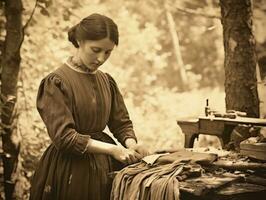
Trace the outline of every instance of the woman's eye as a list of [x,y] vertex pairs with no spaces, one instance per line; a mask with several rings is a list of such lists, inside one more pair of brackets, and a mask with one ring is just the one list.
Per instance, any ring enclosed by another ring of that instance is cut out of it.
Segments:
[[92,48],[94,47],[91,48],[94,53],[98,53],[102,51],[101,50],[100,48]]

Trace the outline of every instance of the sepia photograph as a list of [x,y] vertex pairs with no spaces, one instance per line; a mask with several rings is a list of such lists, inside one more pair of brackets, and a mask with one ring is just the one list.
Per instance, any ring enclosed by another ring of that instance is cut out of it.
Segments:
[[59,0],[0,0],[0,200],[227,200],[264,200],[266,194],[266,0]]

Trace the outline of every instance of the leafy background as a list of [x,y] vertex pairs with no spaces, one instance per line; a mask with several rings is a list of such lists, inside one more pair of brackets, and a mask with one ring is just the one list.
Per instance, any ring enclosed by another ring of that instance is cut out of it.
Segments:
[[[223,63],[224,56],[222,36],[222,27],[219,19],[205,16],[186,13],[177,8],[192,9],[197,12],[220,17],[220,11],[218,0],[181,0],[177,1],[173,0],[147,0],[143,1],[139,0],[73,0],[65,1],[39,0],[33,17],[26,31],[25,39],[22,48],[22,61],[18,87],[19,91],[18,105],[20,110],[19,125],[19,130],[22,137],[22,141],[20,175],[16,191],[17,199],[28,199],[29,182],[39,158],[50,142],[44,125],[35,107],[36,96],[39,84],[42,78],[59,66],[76,50],[67,40],[67,30],[89,14],[97,12],[111,17],[118,25],[120,34],[120,44],[114,51],[109,59],[100,69],[111,74],[117,82],[126,102],[138,139],[152,151],[170,148],[183,148],[184,136],[176,123],[177,119],[196,117],[203,114],[206,100],[208,97],[211,107],[217,110],[224,111],[225,107],[223,82],[224,78]],[[188,82],[185,83],[181,81],[173,46],[173,41],[169,29],[169,24],[166,17],[166,1],[173,16],[180,45],[180,49]],[[255,35],[259,45],[265,43],[266,37],[263,28],[266,24],[265,13],[266,7],[262,1],[256,0],[254,14]],[[35,5],[35,0],[24,0],[24,24],[28,19]],[[198,142],[198,146],[207,144],[205,139],[204,142]],[[217,141],[212,144],[217,146]]]

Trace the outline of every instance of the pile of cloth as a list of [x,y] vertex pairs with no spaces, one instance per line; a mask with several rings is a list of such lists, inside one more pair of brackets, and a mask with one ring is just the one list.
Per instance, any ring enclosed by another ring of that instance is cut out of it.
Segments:
[[180,196],[179,187],[179,181],[183,180],[190,177],[201,176],[203,170],[200,164],[206,164],[214,162],[217,158],[218,155],[212,154],[192,152],[185,149],[182,149],[172,153],[160,154],[156,154],[145,157],[141,162],[127,166],[117,173],[113,181],[113,182],[110,200],[115,200],[166,200],[179,200]]

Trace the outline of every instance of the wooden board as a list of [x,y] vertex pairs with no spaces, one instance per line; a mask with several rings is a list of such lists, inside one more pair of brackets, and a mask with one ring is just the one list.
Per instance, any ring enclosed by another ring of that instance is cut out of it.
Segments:
[[258,118],[241,117],[237,117],[234,119],[227,118],[215,117],[208,117],[202,116],[204,117],[199,117],[199,120],[217,121],[222,121],[226,123],[240,125],[238,124],[243,124],[250,125],[266,127],[266,119]]
[[228,196],[239,194],[250,193],[261,192],[266,191],[266,187],[264,186],[258,185],[247,183],[233,183],[228,187],[223,188],[216,192],[216,194],[218,194]]
[[[240,200],[248,200],[253,199],[260,200],[264,200],[266,195],[266,187],[261,185],[240,182],[237,180],[231,180],[231,181],[227,178],[222,181],[223,180],[219,178],[214,181],[214,185],[211,185],[209,182],[204,188],[204,184],[199,185],[198,182],[192,183],[187,183],[187,188],[184,189],[180,183],[181,200],[185,200]],[[210,184],[211,188],[207,189],[206,187]]]
[[205,195],[212,190],[214,190],[231,183],[240,179],[241,177],[230,173],[226,173],[222,175],[204,175],[200,177],[196,178],[192,178],[188,179],[183,182],[180,182],[180,191],[187,192],[197,196],[200,196]]
[[240,153],[249,157],[264,161],[266,161],[266,143],[249,143],[251,144],[245,143],[241,143],[240,146]]

